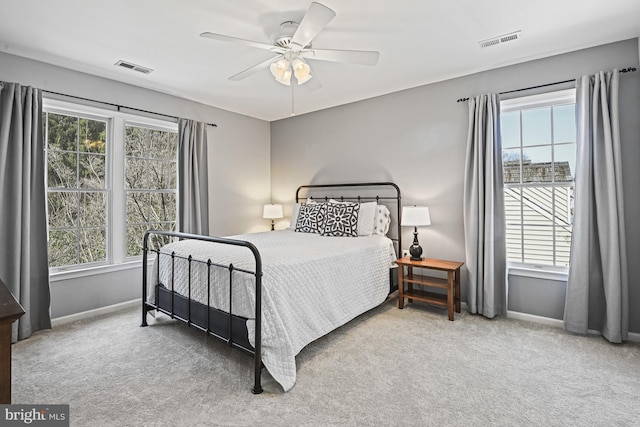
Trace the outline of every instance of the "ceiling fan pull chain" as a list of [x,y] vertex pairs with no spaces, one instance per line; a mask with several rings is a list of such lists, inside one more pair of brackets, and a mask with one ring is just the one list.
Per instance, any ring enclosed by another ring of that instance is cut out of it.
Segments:
[[291,84],[291,113],[290,117],[291,117],[295,116],[294,107],[294,84]]

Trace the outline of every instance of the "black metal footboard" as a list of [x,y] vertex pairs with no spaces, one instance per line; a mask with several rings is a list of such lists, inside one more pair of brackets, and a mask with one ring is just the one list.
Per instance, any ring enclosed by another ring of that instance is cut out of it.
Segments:
[[[142,326],[147,326],[147,313],[152,310],[157,310],[215,337],[231,345],[254,355],[254,384],[252,391],[255,395],[263,391],[261,384],[261,360],[262,262],[260,253],[252,243],[245,241],[175,232],[151,230],[144,235],[143,247],[142,298]],[[225,265],[217,263],[210,259],[206,261],[195,260],[190,255],[186,258],[174,254],[161,254],[160,248],[149,249],[149,239],[150,235],[166,236],[172,238],[201,240],[219,244],[245,247],[252,252],[255,260],[255,271],[237,268],[232,264]],[[155,300],[151,302],[147,301],[148,267],[148,254],[151,250],[158,256],[172,256],[172,278],[175,271],[175,258],[186,259],[188,266],[188,295],[182,295],[174,291],[174,284],[172,279],[170,289],[162,284],[155,283]],[[255,326],[254,347],[249,344],[245,323],[247,319],[232,314],[233,276],[235,272],[255,276]],[[216,268],[228,269],[229,273],[229,312],[223,311],[209,305],[211,298],[211,287],[217,285],[211,282],[211,271]],[[205,264],[207,269],[207,305],[192,299],[192,263]]]

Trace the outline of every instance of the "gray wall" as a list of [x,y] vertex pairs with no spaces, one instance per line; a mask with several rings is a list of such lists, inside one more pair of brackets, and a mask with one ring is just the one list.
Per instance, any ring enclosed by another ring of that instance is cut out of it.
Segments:
[[[268,122],[252,118],[150,90],[3,53],[0,53],[0,80],[19,83],[47,90],[141,109],[174,116],[178,116],[216,123],[218,127],[208,127],[210,198],[210,222],[212,235],[227,235],[253,231],[267,231],[270,225],[262,218],[262,205],[270,201],[270,126]],[[140,267],[120,271],[96,274],[86,277],[51,281],[52,298],[51,309],[53,318],[140,298]]]
[[[464,261],[464,247],[462,204],[463,182],[468,116],[467,103],[455,103],[458,98],[484,93],[506,91],[570,79],[599,71],[638,65],[638,39],[624,41],[479,73],[275,122],[271,123],[271,178],[273,199],[291,206],[296,186],[304,183],[391,180],[399,185],[403,193],[403,204],[427,204],[430,208],[432,225],[420,231],[420,241],[426,256]],[[640,264],[635,261],[640,253],[640,225],[634,220],[640,216],[640,199],[637,195],[637,184],[640,180],[640,72],[621,75],[620,95],[625,199],[631,304],[630,317],[631,331],[640,332],[640,312],[632,309],[640,305]],[[511,277],[510,300],[519,311],[540,316],[562,318],[557,299],[566,291],[564,282]],[[404,230],[403,241],[410,242],[410,230]],[[463,286],[463,297],[466,301],[466,290]]]

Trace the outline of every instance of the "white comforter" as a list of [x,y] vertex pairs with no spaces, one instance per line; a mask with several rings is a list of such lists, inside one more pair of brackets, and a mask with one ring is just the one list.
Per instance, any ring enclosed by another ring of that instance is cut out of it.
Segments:
[[[253,242],[260,252],[263,264],[262,325],[262,361],[274,379],[287,391],[295,385],[296,375],[295,356],[308,344],[383,302],[389,292],[389,270],[396,258],[392,240],[382,236],[350,237],[324,237],[319,235],[283,230],[279,231],[231,236],[229,238]],[[166,245],[161,252],[185,256],[191,255],[196,259],[227,265],[233,262],[234,268],[255,269],[254,257],[247,248],[224,245],[194,240],[186,240]],[[255,281],[252,275],[234,272],[232,313],[249,318],[247,325],[251,344],[256,345],[253,341],[255,324]],[[228,269],[213,269],[211,299],[211,306],[228,311]],[[203,286],[192,285],[191,298],[206,304],[206,265],[192,263],[192,282]],[[176,262],[174,290],[187,296],[187,275],[186,262]],[[159,281],[171,289],[171,258],[162,255]],[[149,301],[153,301],[153,289],[149,287]]]

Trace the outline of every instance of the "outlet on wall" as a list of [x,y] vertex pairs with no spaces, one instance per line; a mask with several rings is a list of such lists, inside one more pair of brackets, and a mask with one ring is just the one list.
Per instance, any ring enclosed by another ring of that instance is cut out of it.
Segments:
[[402,257],[406,257],[410,255],[409,252],[409,250],[407,249],[403,249],[402,252]]

